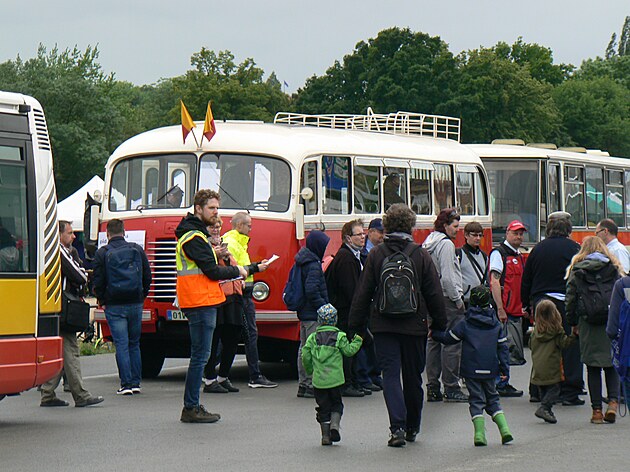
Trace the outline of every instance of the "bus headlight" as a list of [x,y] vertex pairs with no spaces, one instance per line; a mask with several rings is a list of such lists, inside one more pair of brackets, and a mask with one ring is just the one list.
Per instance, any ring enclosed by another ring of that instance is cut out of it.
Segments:
[[264,282],[259,281],[254,283],[252,295],[255,300],[260,302],[265,300],[269,297],[270,289],[268,285]]

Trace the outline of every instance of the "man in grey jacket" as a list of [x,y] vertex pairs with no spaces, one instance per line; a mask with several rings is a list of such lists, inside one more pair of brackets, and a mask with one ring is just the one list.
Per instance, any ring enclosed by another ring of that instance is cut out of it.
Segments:
[[[446,312],[448,330],[464,318],[464,307],[462,283],[462,276],[453,241],[456,237],[459,226],[460,216],[455,208],[442,209],[434,223],[434,230],[426,239],[423,246],[430,254],[440,277]],[[468,397],[461,389],[459,374],[461,355],[461,343],[445,346],[429,338],[427,346],[427,401],[467,402]],[[442,395],[440,387],[440,374],[444,388],[444,395]]]

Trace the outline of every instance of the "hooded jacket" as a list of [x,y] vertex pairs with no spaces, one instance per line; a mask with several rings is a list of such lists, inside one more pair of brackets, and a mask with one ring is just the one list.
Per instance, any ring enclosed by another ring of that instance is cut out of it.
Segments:
[[532,362],[531,383],[534,385],[541,385],[543,386],[556,384],[564,380],[562,365],[562,350],[571,345],[576,339],[574,334],[567,336],[563,328],[555,332],[547,332],[541,333],[537,331],[537,326],[534,330],[529,339],[529,345],[532,355]]
[[295,255],[295,264],[301,265],[302,279],[306,301],[302,308],[297,311],[298,318],[302,321],[317,321],[317,309],[323,305],[329,302],[327,288],[324,273],[322,269],[322,260],[327,246],[330,239],[326,234],[320,231],[311,231],[306,238],[306,247],[304,247]]
[[410,234],[402,233],[387,234],[384,242],[371,250],[368,255],[352,304],[349,317],[349,332],[353,333],[357,332],[361,334],[365,333],[368,326],[373,333],[386,333],[419,336],[426,336],[428,332],[427,326],[429,314],[431,318],[431,328],[437,330],[444,330],[446,326],[446,319],[444,301],[437,272],[430,255],[425,249],[418,247],[412,252],[410,257],[415,267],[419,287],[417,316],[409,316],[401,318],[388,317],[379,313],[376,309],[375,302],[380,283],[381,271],[385,258],[390,254],[385,247],[389,248],[393,252],[404,250],[413,240]]
[[461,302],[463,296],[462,281],[462,276],[459,262],[456,256],[455,246],[451,239],[443,233],[438,231],[432,231],[421,246],[429,252],[437,270],[440,279],[443,295],[455,303]]
[[506,375],[509,371],[509,351],[507,339],[503,332],[502,327],[493,308],[481,308],[474,306],[467,310],[465,319],[446,332],[433,332],[432,339],[444,344],[454,344],[461,341],[463,343],[460,371],[463,378],[488,379],[496,378],[499,374]]
[[347,329],[348,317],[350,311],[352,300],[358,286],[362,268],[360,260],[354,254],[347,244],[342,244],[326,271],[325,275],[330,303],[336,307],[338,311],[338,321],[337,325],[342,329]]
[[250,257],[248,253],[248,244],[250,240],[249,236],[241,233],[234,229],[225,233],[222,239],[227,245],[229,251],[236,261],[238,265],[245,267],[249,274],[245,281],[245,282],[249,284],[253,283],[253,274],[259,272],[258,263],[251,263]]

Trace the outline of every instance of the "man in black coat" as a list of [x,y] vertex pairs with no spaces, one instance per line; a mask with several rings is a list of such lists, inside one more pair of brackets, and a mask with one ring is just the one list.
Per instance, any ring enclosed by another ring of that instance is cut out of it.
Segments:
[[[348,326],[348,321],[352,300],[357,288],[362,269],[361,254],[365,239],[363,220],[358,219],[347,222],[343,226],[341,232],[342,243],[333,260],[325,272],[330,303],[338,309],[338,318],[337,327],[346,333]],[[353,367],[354,357],[344,357],[344,375],[346,383],[341,395],[349,397],[362,397],[366,394],[371,394],[371,390],[364,390],[359,387]]]
[[[419,431],[424,393],[421,375],[425,366],[429,313],[431,317],[431,329],[438,331],[446,329],[446,317],[441,285],[437,272],[429,253],[414,242],[412,232],[416,222],[416,214],[404,204],[393,204],[382,219],[386,235],[384,242],[369,253],[350,312],[349,321],[349,332],[365,335],[368,325],[373,334],[378,359],[383,371],[383,392],[389,415],[391,436],[387,446],[402,447],[408,441],[414,441]],[[414,267],[416,279],[413,286],[417,288],[417,311],[409,316],[397,317],[379,312],[373,300],[377,300],[381,281],[381,270],[385,260],[392,252],[411,250],[410,258]]]

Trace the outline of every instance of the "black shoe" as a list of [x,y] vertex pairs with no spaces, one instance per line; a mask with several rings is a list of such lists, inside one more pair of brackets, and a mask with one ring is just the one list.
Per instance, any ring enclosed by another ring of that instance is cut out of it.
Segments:
[[540,397],[532,395],[530,395],[529,403],[540,403],[541,401]]
[[228,393],[228,391],[225,387],[220,384],[215,380],[208,385],[204,385],[203,392],[208,393]]
[[441,392],[439,390],[427,389],[427,402],[439,402],[443,401],[443,396]]
[[274,388],[278,387],[278,384],[267,379],[265,376],[261,375],[261,376],[254,380],[250,380],[248,384],[249,388]]
[[445,392],[443,397],[445,402],[468,402],[468,395],[464,393],[460,390],[454,390],[456,391],[449,392]]
[[235,393],[240,391],[239,388],[233,386],[229,379],[227,379],[219,383],[220,387],[221,386],[229,392]]
[[366,396],[368,395],[372,395],[372,391],[373,392],[369,387],[360,387],[359,390],[361,390]]
[[365,389],[365,388],[369,389],[373,392],[377,392],[382,391],[382,387],[373,383],[371,383],[369,384],[364,386],[363,388]]
[[315,390],[311,387],[306,387],[303,396],[303,398],[315,398],[314,391]]
[[201,405],[191,408],[183,408],[182,413],[180,419],[181,422],[190,423],[212,423],[216,422],[221,418],[220,414],[216,413],[211,413],[207,411],[203,405]]
[[69,406],[68,402],[58,398],[54,398],[51,400],[45,401],[41,401],[40,404],[41,407],[62,407]]
[[518,390],[510,384],[506,384],[505,386],[501,387],[497,387],[497,393],[499,393],[499,396],[504,397],[519,397],[523,396],[523,392],[522,390]]
[[570,399],[566,399],[562,401],[562,405],[565,406],[580,406],[585,404],[585,400],[580,399],[579,397],[577,397]]
[[101,396],[92,396],[84,400],[75,402],[75,407],[85,407],[95,405],[100,403],[104,401],[104,398]]
[[363,391],[357,389],[352,386],[347,386],[342,392],[342,396],[345,397],[364,397],[365,395]]
[[387,444],[390,447],[402,447],[406,445],[405,436],[405,431],[401,428],[394,432],[390,433],[390,438]]
[[555,416],[551,410],[541,406],[536,410],[535,415],[535,416],[544,420],[545,422],[553,424],[557,423],[557,420]]
[[297,397],[301,397],[300,398],[304,397],[305,391],[306,391],[306,387],[300,385],[299,387],[298,385]]
[[416,437],[419,432],[417,429],[408,429],[405,434],[405,440],[408,442],[415,442],[416,438]]

